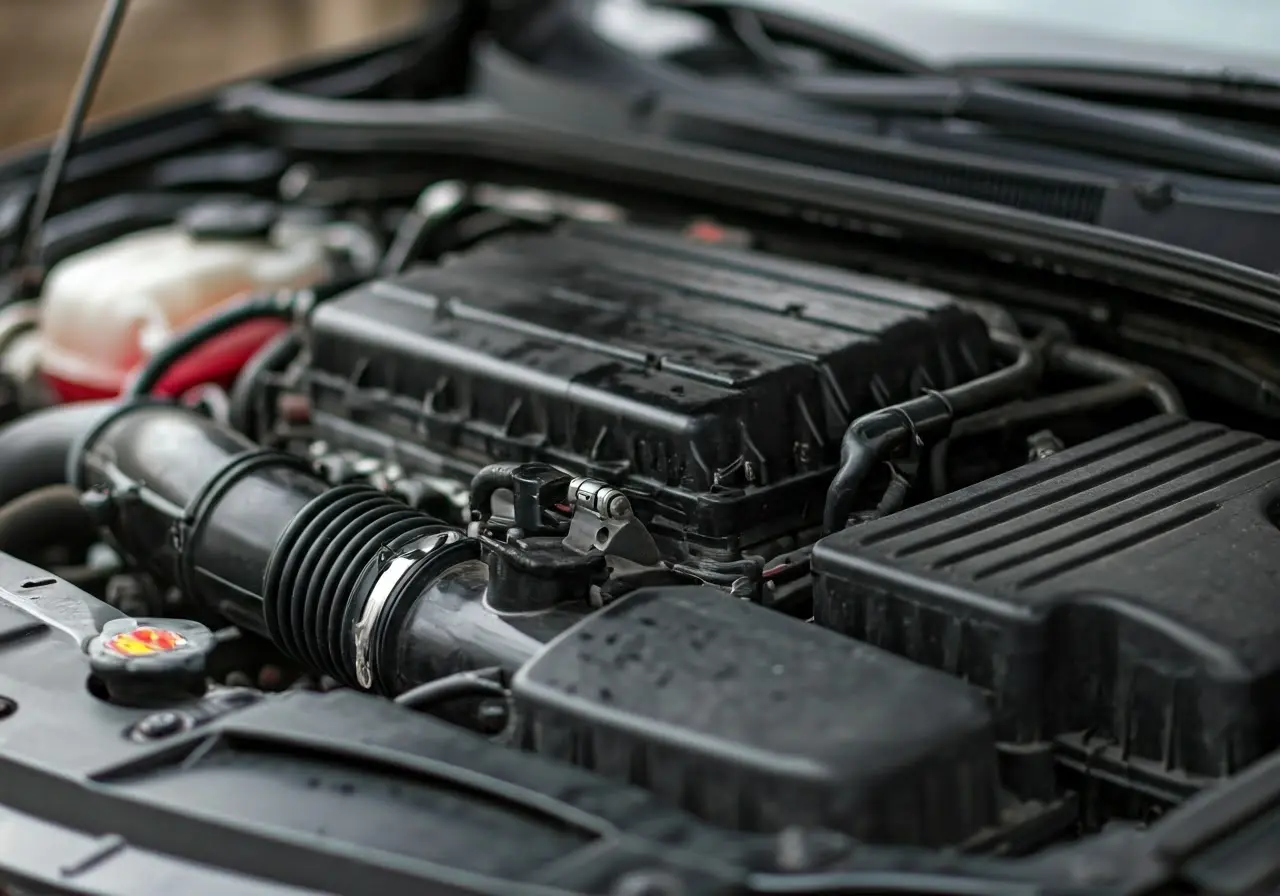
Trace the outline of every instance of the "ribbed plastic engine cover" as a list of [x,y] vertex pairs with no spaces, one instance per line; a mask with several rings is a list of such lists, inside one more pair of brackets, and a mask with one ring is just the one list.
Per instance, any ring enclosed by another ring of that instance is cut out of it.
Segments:
[[850,420],[872,409],[971,378],[990,369],[989,342],[983,322],[945,293],[751,252],[705,246],[675,235],[625,226],[574,226],[547,233],[496,238],[439,265],[361,287],[319,306],[311,319],[309,384],[316,434],[332,446],[396,458],[403,467],[468,479],[480,465],[499,460],[551,462],[580,474],[604,476],[627,490],[638,513],[660,538],[732,551],[816,526],[843,432]]
[[1021,746],[1052,739],[1092,767],[1174,789],[1230,773],[1280,745],[1280,533],[1280,444],[1213,425],[1164,417],[1153,419],[948,496],[824,539],[815,548],[818,623],[966,679],[991,693],[1001,740]]

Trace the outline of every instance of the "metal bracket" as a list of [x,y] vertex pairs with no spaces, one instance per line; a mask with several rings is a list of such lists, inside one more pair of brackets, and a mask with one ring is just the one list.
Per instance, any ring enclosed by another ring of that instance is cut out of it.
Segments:
[[642,522],[635,517],[630,501],[622,492],[600,481],[580,477],[570,482],[568,499],[573,511],[569,531],[563,541],[565,547],[577,553],[586,554],[594,550],[609,555],[620,557],[645,566],[661,565],[662,558],[654,539]]

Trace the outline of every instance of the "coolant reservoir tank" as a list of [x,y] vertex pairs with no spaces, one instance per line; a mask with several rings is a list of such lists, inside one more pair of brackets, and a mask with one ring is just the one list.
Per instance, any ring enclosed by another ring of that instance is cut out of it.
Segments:
[[252,203],[197,205],[176,225],[137,232],[66,259],[50,270],[42,297],[40,365],[44,374],[65,398],[118,395],[134,369],[176,333],[225,302],[248,292],[305,286],[326,278],[329,268],[322,229],[313,224],[278,220],[273,205]]

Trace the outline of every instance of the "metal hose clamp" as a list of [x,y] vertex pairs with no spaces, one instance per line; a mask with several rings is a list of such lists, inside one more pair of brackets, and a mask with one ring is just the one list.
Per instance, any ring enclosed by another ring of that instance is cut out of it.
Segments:
[[461,540],[462,535],[454,530],[433,535],[423,542],[393,558],[380,573],[365,603],[360,617],[353,628],[354,660],[357,682],[366,689],[372,687],[374,680],[372,645],[373,633],[379,618],[396,588],[408,573],[423,560],[442,548]]

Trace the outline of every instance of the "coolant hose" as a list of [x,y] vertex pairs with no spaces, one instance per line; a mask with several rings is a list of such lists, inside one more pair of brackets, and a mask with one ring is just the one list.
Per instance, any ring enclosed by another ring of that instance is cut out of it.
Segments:
[[1178,390],[1166,376],[1157,370],[1111,355],[1068,342],[1059,341],[1048,346],[1047,363],[1051,368],[1104,383],[1131,382],[1139,392],[1147,397],[1160,413],[1184,417],[1186,409]]
[[200,320],[168,342],[148,359],[127,388],[125,398],[134,399],[148,396],[178,361],[210,341],[244,324],[265,319],[291,320],[294,315],[291,293],[281,292],[276,294],[256,295],[223,308]]
[[1009,365],[950,389],[930,392],[913,399],[866,414],[850,424],[842,440],[840,465],[829,488],[824,509],[824,529],[829,534],[843,529],[857,502],[862,486],[873,469],[913,442],[924,443],[946,437],[954,420],[1017,397],[1040,380],[1044,366],[1043,352],[1038,344],[1029,343],[1014,334],[995,328],[991,337],[996,348],[1014,357]]
[[0,551],[31,562],[39,562],[41,551],[55,546],[69,548],[73,551],[85,549],[95,541],[97,530],[81,505],[77,491],[66,485],[51,485],[37,489],[19,497],[0,507]]
[[34,412],[0,428],[0,506],[37,489],[65,483],[68,458],[73,448],[93,427],[110,413],[114,406],[111,401],[66,404]]
[[308,288],[253,295],[217,309],[171,339],[147,360],[127,388],[124,397],[130,401],[148,397],[179,361],[211,341],[251,322],[266,320],[291,321],[306,314],[316,304],[327,300],[359,282],[357,278],[341,277]]
[[461,670],[498,666],[512,671],[579,616],[553,607],[542,613],[500,612],[486,598],[491,578],[477,539],[364,485],[328,486],[301,457],[262,449],[227,426],[176,405],[145,403],[125,406],[95,427],[71,460],[70,478],[100,520],[130,554],[196,601],[239,626],[267,637],[299,663],[351,686],[392,694]]

